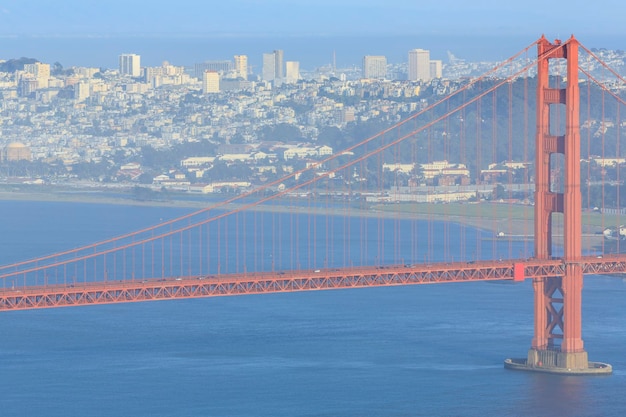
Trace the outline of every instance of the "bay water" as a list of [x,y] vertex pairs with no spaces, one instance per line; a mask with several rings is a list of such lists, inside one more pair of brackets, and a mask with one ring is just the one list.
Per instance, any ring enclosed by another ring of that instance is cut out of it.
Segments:
[[[612,376],[594,377],[553,376],[504,370],[504,358],[525,356],[532,338],[532,284],[482,283],[426,285],[166,301],[0,313],[0,416],[453,416],[620,416],[626,414],[626,324],[626,281],[615,277],[586,277],[583,295],[583,337],[591,360],[611,363],[615,370]],[[2,201],[0,205],[0,263],[4,264],[88,243],[186,213],[189,209],[91,204]]]

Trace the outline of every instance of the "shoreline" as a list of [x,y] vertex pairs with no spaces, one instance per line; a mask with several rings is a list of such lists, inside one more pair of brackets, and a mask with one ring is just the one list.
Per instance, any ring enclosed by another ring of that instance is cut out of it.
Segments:
[[[523,208],[525,217],[521,218],[520,210],[513,214],[508,205],[488,203],[472,204],[464,203],[436,204],[410,203],[405,205],[391,204],[373,204],[365,208],[336,204],[331,207],[318,207],[294,205],[284,200],[278,205],[260,205],[250,209],[255,211],[285,213],[297,212],[301,213],[364,217],[368,218],[377,217],[392,219],[415,219],[437,221],[446,221],[493,232],[493,239],[499,239],[498,233],[505,233],[500,237],[504,240],[513,239],[533,239],[534,229],[532,217],[528,217],[528,207]],[[119,189],[61,188],[63,189],[35,190],[0,190],[0,201],[21,201],[119,205],[157,207],[186,208],[200,210],[219,204],[222,200],[213,199],[201,200],[200,194],[196,200],[181,194],[173,194],[169,200],[142,200],[134,199],[127,189]],[[582,232],[585,239],[592,239],[595,244],[601,243],[601,229],[592,225]],[[218,208],[228,210],[240,208],[242,203],[231,203]],[[557,237],[561,232],[558,223],[553,231]],[[121,195],[128,192],[127,198]]]

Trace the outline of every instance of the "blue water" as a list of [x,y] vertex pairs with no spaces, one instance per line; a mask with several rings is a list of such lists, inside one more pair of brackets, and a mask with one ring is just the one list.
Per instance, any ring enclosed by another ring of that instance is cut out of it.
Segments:
[[[16,274],[0,282],[0,286],[9,287],[73,282],[80,283],[97,279],[144,279],[191,275],[209,275],[250,271],[284,271],[298,269],[318,269],[363,266],[379,266],[488,259],[525,258],[532,255],[532,242],[525,240],[494,239],[492,231],[474,229],[463,225],[410,219],[345,216],[352,206],[337,203],[335,215],[312,215],[294,205],[287,213],[270,212],[248,212],[229,216],[187,233],[179,234],[125,251],[119,251],[86,263],[71,263],[73,259],[92,254],[93,248],[52,258],[54,262],[69,260],[70,264],[48,269],[45,273]],[[97,213],[97,219],[84,215],[94,207],[88,204],[37,203],[15,201],[0,207],[0,229],[17,237],[0,243],[0,265],[51,253],[94,242],[188,213],[190,209],[168,209],[109,206]],[[122,246],[172,230],[173,226],[166,224],[158,229],[111,244],[99,244],[99,250]],[[207,213],[179,222],[173,229],[206,219]],[[215,216],[224,212],[210,211]],[[15,218],[14,213],[20,213],[20,218]]]
[[[453,416],[623,416],[626,410],[623,394],[626,387],[626,301],[626,283],[618,278],[590,277],[585,280],[583,334],[591,359],[612,363],[616,372],[609,377],[564,377],[503,370],[502,361],[509,356],[525,356],[532,334],[532,288],[530,283],[516,284],[475,283],[261,295],[0,313],[0,416]],[[98,239],[187,211],[182,209],[55,203],[24,203],[3,201],[0,205],[1,261],[30,257]],[[65,233],[46,234],[46,223],[52,231],[65,224]]]

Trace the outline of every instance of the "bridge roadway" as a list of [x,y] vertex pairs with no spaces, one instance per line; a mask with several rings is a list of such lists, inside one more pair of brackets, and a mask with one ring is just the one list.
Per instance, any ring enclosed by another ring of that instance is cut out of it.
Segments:
[[63,285],[27,286],[0,289],[0,311],[19,310],[174,299],[320,290],[385,286],[502,280],[519,281],[529,278],[562,276],[567,265],[580,265],[585,275],[626,273],[626,255],[606,255],[602,257],[588,256],[573,262],[567,262],[559,258],[540,260],[534,258],[509,260],[421,264],[309,270],[230,274],[121,281],[110,280]]

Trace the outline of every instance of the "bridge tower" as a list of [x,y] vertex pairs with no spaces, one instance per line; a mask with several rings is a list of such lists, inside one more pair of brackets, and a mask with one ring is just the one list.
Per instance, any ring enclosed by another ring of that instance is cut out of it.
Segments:
[[[578,263],[582,254],[580,167],[580,146],[578,66],[578,41],[572,36],[568,41],[551,43],[543,36],[538,43],[537,108],[535,202],[535,222],[534,239],[535,258],[548,260],[552,255],[552,213],[563,213],[563,259],[565,263],[565,272],[562,277],[540,278],[533,279],[534,294],[534,335],[526,364],[530,366],[542,366],[572,369],[587,369],[589,365],[581,334],[581,298],[583,282],[582,268]],[[550,59],[566,59],[567,76],[565,88],[554,88],[550,86],[549,65]],[[554,154],[562,154],[564,158],[564,187],[561,193],[551,189],[551,159]],[[560,129],[558,121],[553,120],[554,108],[558,105],[565,105],[565,132],[553,131]]]
[[[580,105],[578,79],[578,42],[573,36],[564,43],[558,40],[551,44],[543,35],[538,44],[536,159],[534,248],[536,259],[551,259],[553,255],[552,215],[560,212],[563,216],[563,276],[533,278],[534,298],[534,336],[526,359],[509,359],[504,363],[507,368],[571,374],[610,373],[612,368],[606,364],[589,362],[582,338],[582,297],[583,277],[581,261],[582,251],[580,168],[580,136],[579,115]],[[550,85],[549,63],[551,59],[566,59],[566,88],[555,88]],[[552,189],[551,166],[554,156],[564,159],[563,189],[559,190]],[[555,106],[565,107],[564,129],[560,120],[553,120]]]

